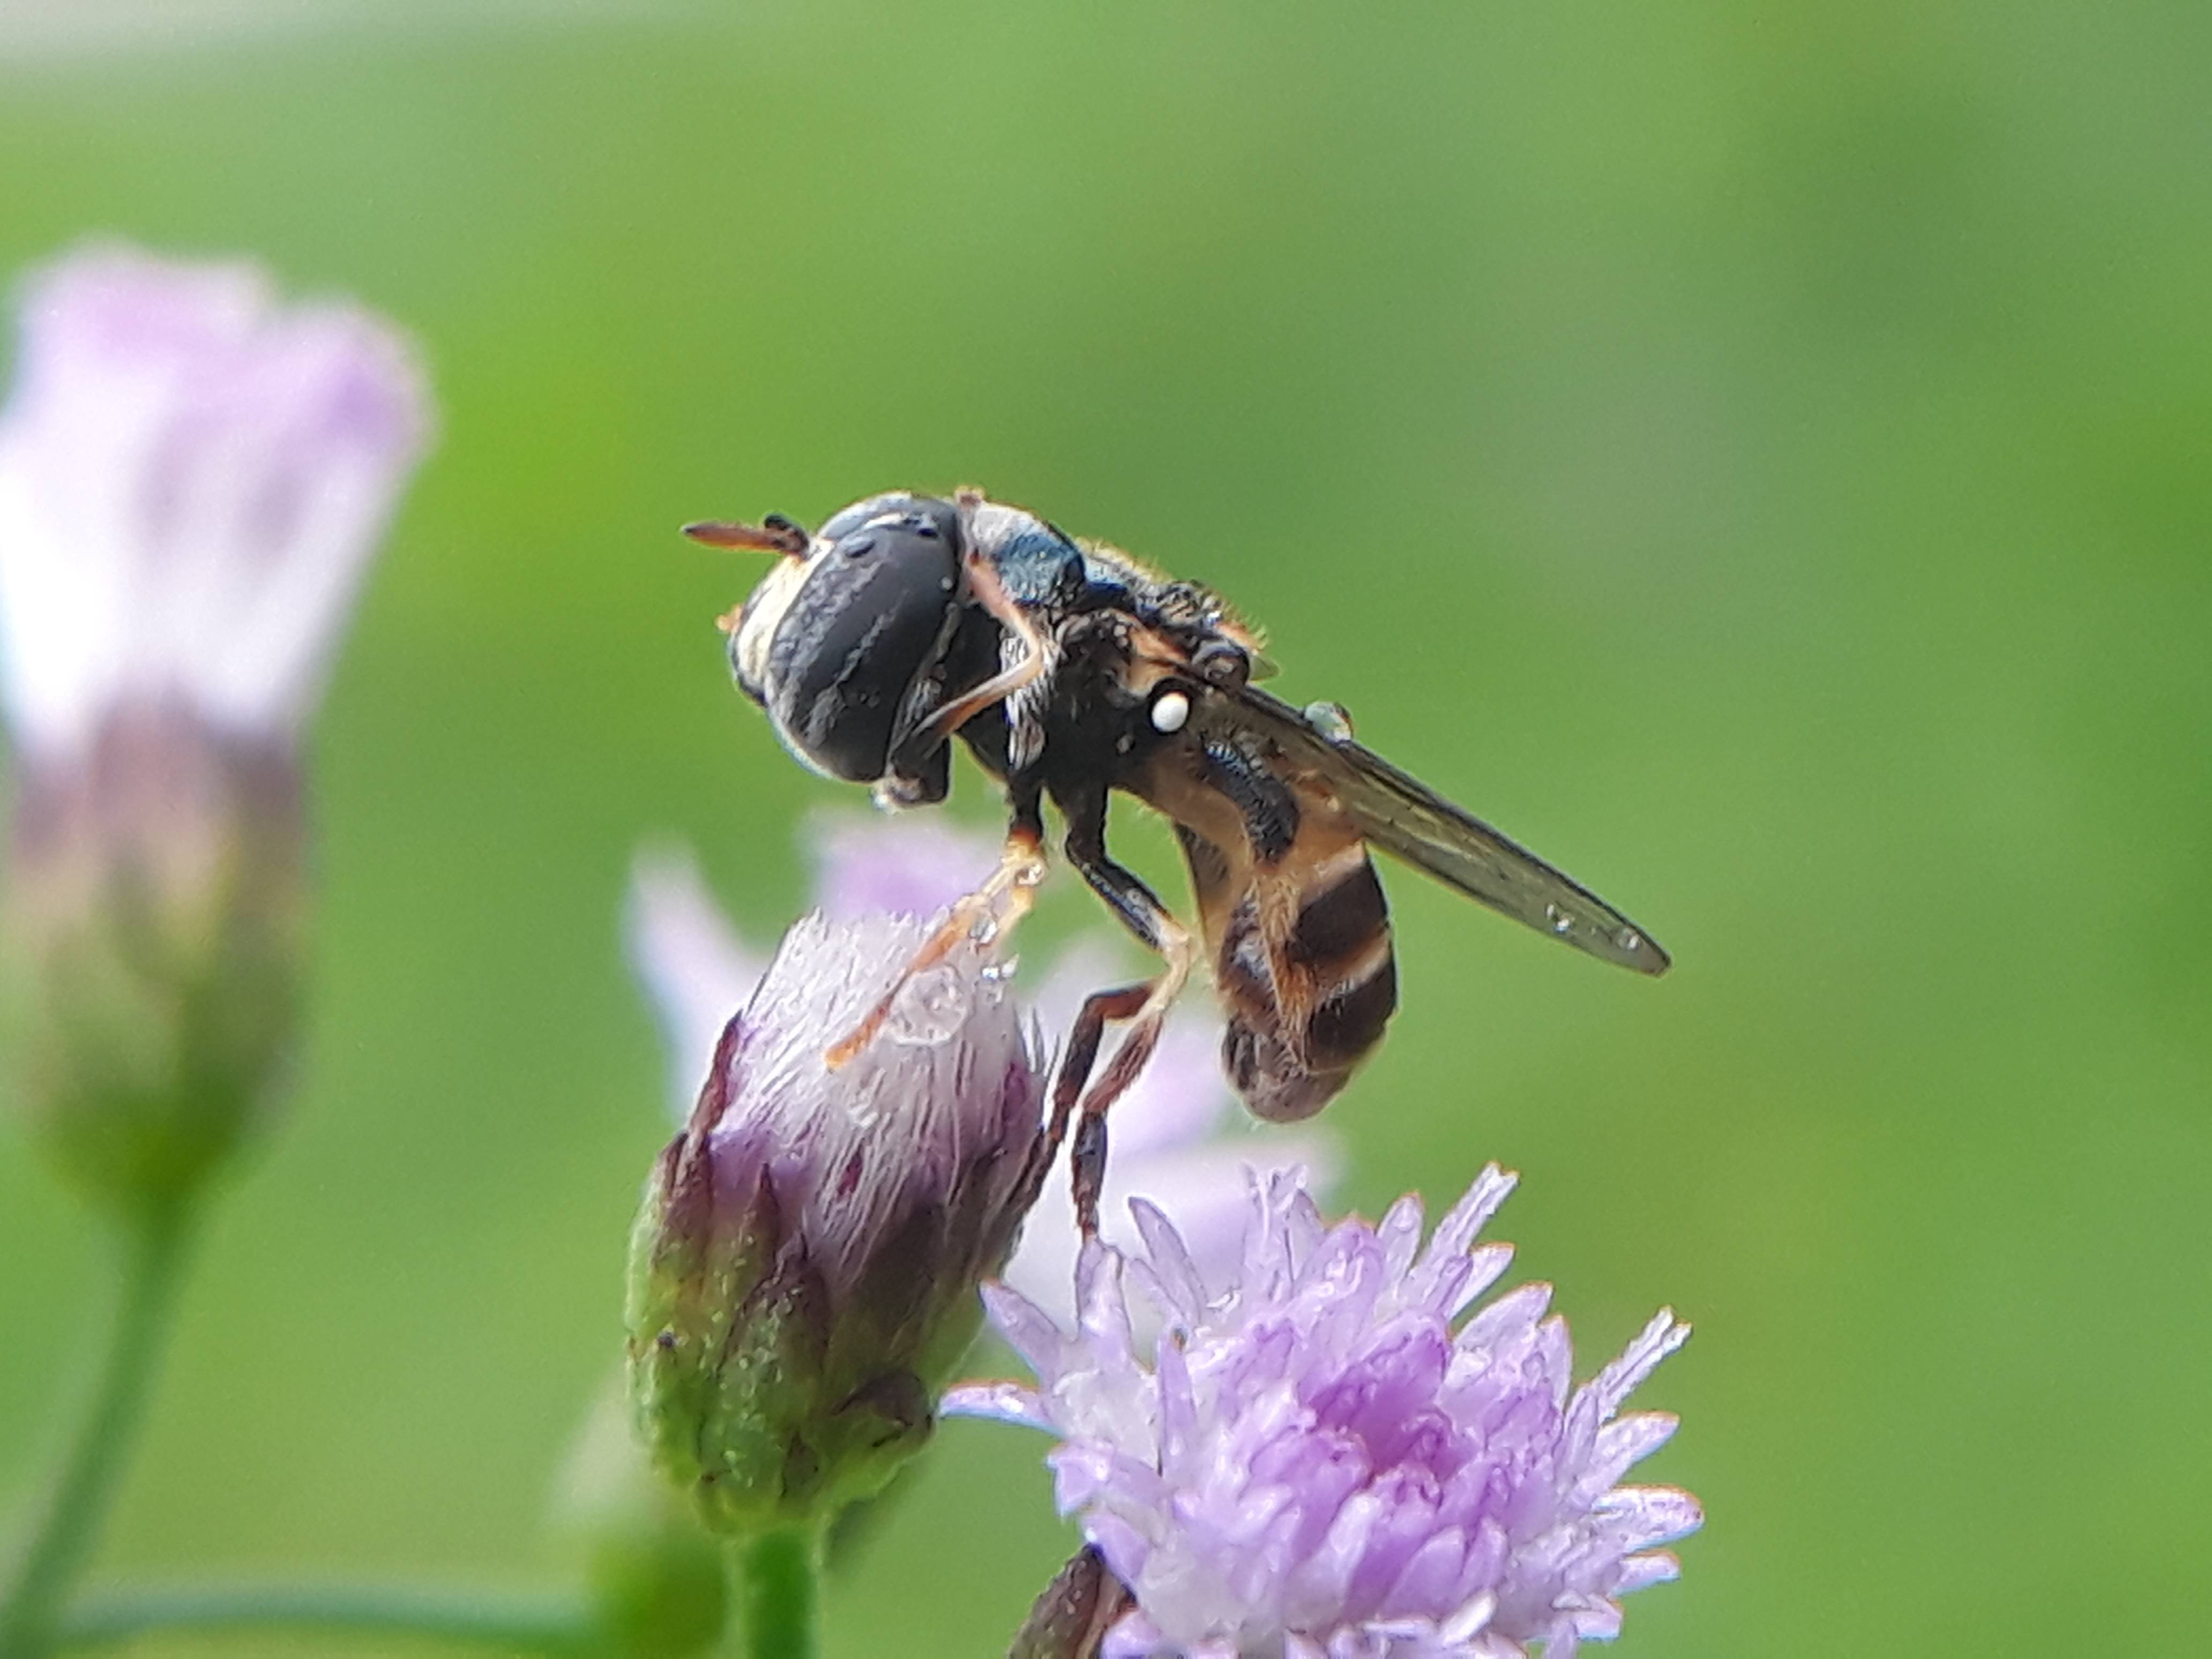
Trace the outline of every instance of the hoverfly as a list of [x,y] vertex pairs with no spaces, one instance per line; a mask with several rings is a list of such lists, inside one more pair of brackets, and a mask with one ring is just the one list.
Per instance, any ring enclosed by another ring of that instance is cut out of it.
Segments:
[[[1368,852],[1377,846],[1495,909],[1595,957],[1650,975],[1665,972],[1669,957],[1645,931],[1570,878],[1351,739],[1348,721],[1329,704],[1297,710],[1249,683],[1264,666],[1256,638],[1207,587],[1161,576],[1116,549],[1073,538],[1030,512],[965,489],[949,500],[894,491],[854,502],[810,535],[789,519],[688,526],[694,540],[781,556],[739,611],[722,619],[735,678],[794,757],[820,775],[872,784],[879,802],[896,807],[943,800],[956,737],[1005,785],[1011,820],[1000,870],[955,909],[908,970],[938,961],[972,929],[1019,916],[1044,871],[1042,804],[1048,797],[1065,818],[1066,858],[1164,968],[1150,981],[1094,994],[1082,1007],[1054,1081],[1050,1143],[1056,1148],[1080,1102],[1073,1161],[1079,1214],[1093,1228],[1106,1145],[1104,1112],[1138,1076],[1199,953],[1198,940],[1105,846],[1109,793],[1126,790],[1171,819],[1188,865],[1226,1025],[1221,1054],[1227,1077],[1260,1118],[1293,1121],[1321,1109],[1378,1043],[1397,1002],[1388,906]],[[826,1057],[839,1065],[865,1047],[890,1011],[890,995]],[[1126,1022],[1122,1041],[1095,1082],[1090,1080],[1106,1023]]]

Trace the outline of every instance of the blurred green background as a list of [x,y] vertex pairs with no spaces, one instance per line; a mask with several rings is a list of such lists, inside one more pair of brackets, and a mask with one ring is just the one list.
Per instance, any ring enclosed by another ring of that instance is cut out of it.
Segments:
[[[624,1230],[664,1121],[661,1057],[617,948],[618,896],[640,836],[687,836],[750,931],[767,939],[802,902],[801,815],[860,798],[803,775],[728,686],[710,623],[756,572],[679,542],[680,521],[781,509],[809,520],[877,488],[974,482],[1221,586],[1269,627],[1287,696],[1342,700],[1371,743],[1561,861],[1655,929],[1679,961],[1662,983],[1606,971],[1397,872],[1406,1007],[1382,1054],[1329,1115],[1351,1155],[1344,1196],[1370,1211],[1409,1186],[1444,1200],[1493,1157],[1527,1176],[1498,1229],[1559,1291],[1589,1370],[1663,1301],[1699,1330],[1645,1394],[1686,1424],[1649,1472],[1705,1500],[1682,1583],[1634,1599],[1624,1650],[1642,1655],[2180,1652],[2201,1641],[2212,1355],[2212,9],[2183,4],[931,6],[378,9],[0,9],[0,268],[106,231],[175,252],[258,253],[297,286],[352,291],[416,331],[434,374],[444,433],[377,573],[316,733],[324,957],[309,1069],[294,1112],[222,1206],[101,1574],[385,1573],[532,1585],[564,1570],[544,1522],[553,1471],[614,1358]],[[957,1424],[828,1609],[830,1654],[995,1652],[1066,1547],[1030,1437]],[[0,1490],[18,1492],[51,1447],[99,1326],[100,1242],[11,1133],[0,1139]],[[1091,921],[1064,894],[1044,931]]]

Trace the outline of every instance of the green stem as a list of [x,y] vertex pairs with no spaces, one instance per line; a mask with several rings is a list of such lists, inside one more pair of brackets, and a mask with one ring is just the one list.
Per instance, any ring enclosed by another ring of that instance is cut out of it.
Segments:
[[581,1601],[550,1596],[530,1598],[400,1586],[249,1586],[184,1587],[112,1592],[88,1598],[71,1610],[60,1629],[58,1645],[76,1650],[110,1646],[161,1632],[287,1628],[349,1634],[378,1633],[544,1655],[574,1654],[588,1647],[592,1632]]
[[814,1659],[817,1588],[820,1560],[819,1537],[812,1529],[790,1528],[767,1533],[730,1547],[735,1644],[732,1659]]
[[180,1203],[131,1218],[125,1237],[120,1306],[89,1410],[29,1531],[27,1548],[0,1605],[0,1659],[33,1659],[51,1647],[64,1601],[97,1543],[100,1527],[129,1457],[185,1267],[191,1226],[187,1207]]

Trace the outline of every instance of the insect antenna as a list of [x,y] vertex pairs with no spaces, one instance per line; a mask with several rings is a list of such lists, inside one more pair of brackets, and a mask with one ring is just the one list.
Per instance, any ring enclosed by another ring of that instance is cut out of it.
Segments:
[[769,514],[760,526],[733,521],[702,521],[684,526],[681,533],[697,543],[723,549],[778,553],[788,556],[805,556],[811,543],[807,532],[793,521],[780,514]]

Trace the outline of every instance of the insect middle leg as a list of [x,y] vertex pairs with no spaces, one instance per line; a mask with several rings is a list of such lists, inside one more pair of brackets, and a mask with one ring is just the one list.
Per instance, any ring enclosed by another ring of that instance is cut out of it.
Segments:
[[[1137,937],[1164,958],[1164,970],[1149,982],[1097,994],[1086,1000],[1073,1031],[1054,1088],[1054,1134],[1060,1132],[1079,1093],[1080,1105],[1069,1158],[1079,1225],[1086,1236],[1096,1234],[1107,1152],[1106,1111],[1134,1082],[1157,1047],[1168,1011],[1188,980],[1197,951],[1193,937],[1139,878],[1109,857],[1104,844],[1106,796],[1102,791],[1062,805],[1069,820],[1066,849],[1070,861]],[[1107,1020],[1126,1021],[1128,1028],[1104,1069],[1085,1092]]]
[[1033,905],[1036,891],[1047,871],[1039,802],[1033,793],[1017,797],[999,868],[978,888],[954,902],[944,923],[918,950],[878,1001],[851,1031],[824,1052],[827,1067],[836,1071],[860,1054],[878,1034],[902,989],[914,976],[943,961],[967,939],[986,927],[1002,933],[1018,922]]

